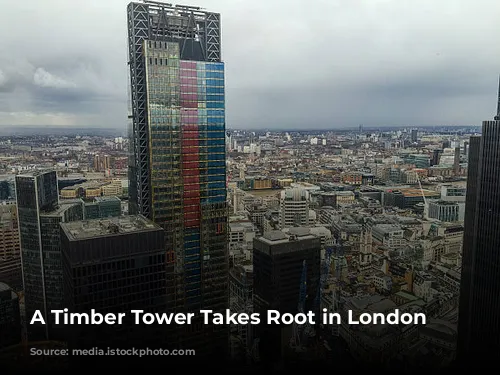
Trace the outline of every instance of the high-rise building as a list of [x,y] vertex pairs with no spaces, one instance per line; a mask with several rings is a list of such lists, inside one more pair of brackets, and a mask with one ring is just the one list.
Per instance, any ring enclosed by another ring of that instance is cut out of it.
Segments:
[[122,211],[121,208],[121,201],[117,196],[107,197],[95,197],[92,202],[85,202],[84,211],[84,218],[87,220],[100,218],[104,218],[121,216]]
[[40,171],[16,176],[16,189],[22,269],[26,315],[28,321],[38,309],[48,321],[46,326],[37,326],[29,325],[27,333],[30,341],[36,340],[57,339],[59,326],[53,326],[53,315],[49,314],[50,310],[64,308],[63,275],[61,263],[60,236],[60,223],[83,219],[83,200],[69,200],[59,204],[58,195],[57,175],[55,171]]
[[299,187],[285,189],[281,192],[280,207],[280,229],[297,226],[305,226],[309,225],[309,205],[307,199],[307,190]]
[[0,282],[3,282],[7,284],[17,291],[22,290],[22,275],[20,249],[19,234],[17,214],[17,206],[14,204],[7,204],[5,205],[0,205]]
[[[61,224],[61,246],[66,304],[69,311],[79,313],[89,313],[93,309],[102,314],[126,312],[130,319],[130,310],[142,310],[146,313],[163,312],[165,305],[166,283],[164,241],[164,230],[140,215],[71,222]],[[80,326],[66,327],[68,344],[73,348],[83,348],[104,347],[111,344],[117,347],[132,346],[150,347],[161,346],[162,342],[155,342],[159,337],[164,338],[164,325],[153,324],[148,331],[144,325],[136,325],[129,319],[118,325]],[[159,335],[151,335],[155,329],[161,331]]]
[[458,359],[468,364],[496,360],[500,352],[500,281],[500,233],[499,229],[500,221],[500,144],[500,86],[499,89],[499,103],[494,121],[483,121],[481,137],[474,136],[470,138],[465,220],[464,227],[464,246],[462,262],[459,321]]
[[20,314],[19,299],[17,293],[8,285],[0,282],[0,349],[13,345],[19,344],[21,341],[21,327]]
[[[304,312],[310,311],[319,312],[319,305],[315,306],[316,298],[318,294],[320,271],[321,238],[311,234],[309,228],[294,228],[293,234],[287,234],[281,231],[270,231],[263,236],[254,239],[253,271],[254,311],[266,318],[267,310],[278,310],[281,314],[288,313],[295,314],[299,312],[299,301],[303,306]],[[279,360],[287,352],[289,342],[293,335],[292,326],[268,325],[263,321],[255,328],[255,338],[260,339],[260,357],[265,362]],[[307,287],[301,302],[301,285],[305,281]],[[306,280],[301,279],[305,273]]]
[[432,155],[430,162],[430,166],[439,165],[440,161],[441,153],[442,155],[443,151],[442,149],[434,149]]
[[412,129],[411,132],[411,142],[416,143],[414,142],[418,142],[418,130],[416,129]]
[[458,147],[455,147],[454,158],[453,167],[455,176],[458,176],[460,173],[460,157],[461,151],[460,146],[456,146]]
[[[253,267],[250,263],[243,265],[237,265],[230,270],[229,282],[230,298],[230,309],[232,313],[240,313],[249,314],[253,313]],[[230,329],[231,349],[231,357],[234,359],[246,359],[253,345],[252,336],[252,325],[233,324]]]
[[[130,118],[129,214],[139,213],[159,224],[166,232],[168,308],[177,311],[208,309],[222,312],[228,305],[228,274],[225,133],[224,65],[221,54],[220,15],[195,7],[146,2],[133,2],[128,5],[128,35],[130,78]],[[203,347],[217,350],[219,341],[227,349],[227,327],[196,324],[182,327],[169,335],[171,340],[183,342],[190,347],[196,346],[201,355]]]
[[21,341],[21,317],[19,307],[19,298],[16,292],[11,287],[4,283],[0,283],[0,349],[13,345],[19,344]]

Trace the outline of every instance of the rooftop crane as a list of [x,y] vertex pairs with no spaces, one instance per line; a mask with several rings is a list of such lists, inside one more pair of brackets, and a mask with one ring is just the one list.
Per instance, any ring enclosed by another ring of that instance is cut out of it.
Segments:
[[427,207],[427,201],[424,192],[421,182],[420,177],[418,172],[416,172],[416,178],[419,185],[419,188],[421,192],[423,199],[425,207],[426,205]]

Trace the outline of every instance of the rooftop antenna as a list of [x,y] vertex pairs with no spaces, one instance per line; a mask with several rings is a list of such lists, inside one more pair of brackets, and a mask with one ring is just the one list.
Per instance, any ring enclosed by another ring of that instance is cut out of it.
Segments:
[[496,116],[494,118],[495,121],[500,121],[500,75],[499,78],[499,84],[498,95],[497,112]]

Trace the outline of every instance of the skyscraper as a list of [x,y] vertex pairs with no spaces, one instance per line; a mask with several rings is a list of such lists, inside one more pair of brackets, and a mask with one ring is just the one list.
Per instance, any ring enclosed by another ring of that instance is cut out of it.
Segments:
[[[308,228],[294,227],[288,234],[281,231],[268,231],[264,236],[254,239],[253,267],[254,311],[265,317],[268,310],[277,310],[282,314],[287,313],[296,314],[301,304],[304,312],[311,311],[319,314],[319,304],[316,298],[318,294],[320,271],[321,238],[311,234]],[[260,339],[260,357],[265,362],[273,362],[278,361],[287,354],[288,344],[293,333],[291,326],[268,325],[262,320],[259,325],[255,326],[255,337]],[[303,282],[306,290],[301,291]],[[302,280],[304,274],[306,278]]]
[[[130,214],[139,213],[159,224],[166,232],[165,248],[168,276],[168,308],[178,311],[208,309],[219,311],[227,308],[228,300],[227,280],[228,274],[226,180],[225,157],[225,121],[224,64],[221,58],[220,15],[194,7],[146,2],[131,2],[128,6],[128,35],[130,78],[130,128],[131,146],[129,170]],[[194,344],[191,337],[197,337],[201,346],[216,347],[216,336],[227,346],[226,327],[207,327],[200,324],[189,327],[190,333],[180,331],[169,336]]]
[[17,214],[17,206],[14,204],[8,204],[6,205],[0,205],[0,282],[4,282],[14,289],[16,291],[22,291],[22,279],[21,262],[19,236],[19,232]]
[[46,326],[36,326],[28,325],[28,337],[30,341],[57,338],[57,332],[53,329],[61,326],[52,327],[52,315],[48,314],[49,310],[64,308],[63,275],[61,261],[59,223],[83,219],[83,201],[79,200],[65,202],[59,206],[57,176],[55,171],[46,171],[16,176],[16,189],[23,283],[24,289],[26,316],[29,321],[37,309],[50,320]]
[[18,344],[21,342],[21,326],[19,304],[19,300],[18,296],[11,287],[4,283],[0,282],[0,350],[5,347]]
[[500,229],[500,81],[499,83],[499,99],[496,116],[493,121],[484,121],[482,125],[482,137],[471,137],[470,142],[464,237],[464,251],[462,261],[459,324],[458,359],[468,363],[472,360],[478,363],[484,360],[496,360],[500,352]]
[[454,159],[453,167],[454,171],[454,175],[457,176],[460,174],[460,155],[461,151],[460,146],[457,146],[456,148],[455,146]]
[[[157,225],[139,215],[131,215],[112,218],[70,222],[61,224],[61,247],[66,305],[70,312],[89,313],[92,308],[102,314],[123,312],[133,310],[142,310],[146,313],[162,312],[165,302],[165,272],[164,231]],[[162,325],[132,325],[131,317],[127,317],[121,325],[76,326],[66,327],[68,345],[74,348],[91,348],[97,346],[103,347],[110,345],[131,347],[146,343],[148,347],[161,346],[157,339],[165,335]]]

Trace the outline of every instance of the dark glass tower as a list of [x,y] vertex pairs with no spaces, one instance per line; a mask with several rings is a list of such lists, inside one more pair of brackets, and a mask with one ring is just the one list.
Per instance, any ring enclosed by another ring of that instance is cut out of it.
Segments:
[[[228,254],[226,241],[227,223],[225,151],[225,121],[224,64],[221,60],[220,25],[220,14],[203,11],[196,7],[147,2],[133,2],[128,5],[128,33],[130,80],[130,133],[131,141],[129,177],[130,181],[130,214],[139,213],[159,224],[166,232],[165,250],[168,276],[167,287],[168,309],[178,311],[196,311],[200,309],[225,310],[228,304]],[[171,339],[175,337],[189,346],[217,347],[217,336],[227,346],[227,327],[210,327],[195,324],[189,327],[189,332],[178,331],[169,335]],[[196,337],[197,344],[193,343],[192,337]]]
[[259,339],[259,354],[263,362],[268,364],[279,361],[290,352],[289,342],[293,335],[293,330],[292,326],[267,325],[264,321],[268,310],[278,310],[281,314],[288,313],[294,314],[298,313],[300,307],[304,312],[312,311],[318,314],[320,309],[315,300],[318,292],[320,275],[320,261],[321,239],[311,234],[302,228],[292,228],[289,235],[279,231],[271,231],[253,241],[253,265],[254,311],[261,314],[262,319],[260,324],[255,327],[255,339]]
[[28,339],[31,341],[53,339],[60,339],[59,333],[63,334],[60,330],[60,326],[54,326],[50,310],[64,308],[63,276],[60,245],[60,223],[83,219],[83,200],[67,201],[59,205],[58,196],[57,176],[55,171],[34,172],[35,173],[16,176],[16,188],[23,282],[24,290],[26,315],[28,322],[37,309],[48,319],[48,324],[44,326],[28,325]]
[[470,143],[464,237],[464,251],[462,260],[459,327],[458,359],[464,363],[469,364],[495,360],[500,353],[500,188],[500,83],[499,85],[499,102],[495,120],[482,122],[482,137],[472,137]]
[[[162,312],[165,304],[165,275],[164,230],[141,216],[130,215],[105,219],[97,219],[60,224],[62,261],[64,276],[64,287],[66,299],[66,306],[70,312],[89,313],[92,308],[102,314],[112,313],[116,314],[136,310],[142,310],[146,313]],[[137,325],[133,324],[132,315],[128,314],[121,325],[80,325],[66,326],[68,345],[72,348],[87,348],[113,346],[118,348],[129,347],[162,347],[158,339],[165,337],[164,326],[156,324],[147,326],[143,324]]]

